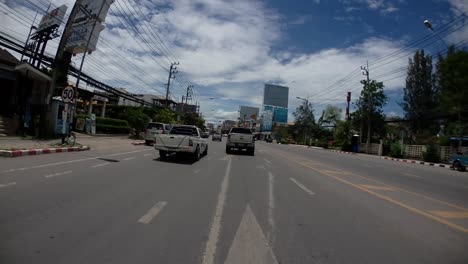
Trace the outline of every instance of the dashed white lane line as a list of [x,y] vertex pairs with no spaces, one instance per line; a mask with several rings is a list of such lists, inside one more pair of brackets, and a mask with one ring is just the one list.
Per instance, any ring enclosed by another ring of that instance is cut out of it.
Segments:
[[163,209],[167,204],[167,202],[165,201],[159,201],[161,202],[156,203],[153,207],[149,209],[150,210],[137,221],[140,223],[145,224],[149,224]]
[[130,157],[122,159],[123,161],[127,161],[135,159],[137,157]]
[[11,183],[1,184],[0,183],[0,188],[2,188],[10,186],[16,185],[16,182],[9,182]]
[[274,175],[270,172],[268,172],[269,180],[268,179],[269,187],[269,193],[268,206],[269,204],[268,211],[268,222],[270,226],[270,231],[268,237],[269,242],[272,244],[274,243],[274,235],[273,237],[274,230],[274,226],[273,211],[275,207],[274,194]]
[[91,168],[95,168],[108,165],[111,164],[107,162],[105,163],[98,164],[91,166]]
[[315,195],[315,193],[313,192],[301,183],[295,179],[293,178],[288,178],[293,182],[300,188],[310,195]]
[[143,155],[146,157],[147,156],[154,155],[151,153]]
[[202,264],[213,264],[216,252],[219,235],[221,227],[221,223],[224,207],[226,200],[226,196],[229,185],[229,181],[230,175],[232,158],[228,158],[228,162],[225,173],[224,178],[221,184],[221,189],[218,195],[216,209],[213,218],[209,233],[208,239],[205,250],[203,255],[203,259]]
[[48,178],[59,176],[60,176],[72,173],[72,171],[64,171],[66,172],[62,172],[53,174],[46,175],[43,177]]
[[271,164],[271,161],[267,160],[269,159],[264,159],[265,162],[269,164]]
[[112,154],[108,155],[98,156],[87,158],[73,160],[60,162],[55,163],[45,164],[35,166],[24,168],[13,169],[2,171],[0,171],[0,173],[7,173],[21,170],[25,170],[55,166],[65,164],[73,163],[91,160],[102,158],[111,157],[128,154],[135,153],[150,151],[152,149],[144,149],[146,150],[141,150],[126,152]]
[[201,170],[202,169],[199,169],[195,170],[193,174],[198,174]]
[[404,173],[404,175],[412,177],[421,178],[423,177],[417,175],[408,173]]

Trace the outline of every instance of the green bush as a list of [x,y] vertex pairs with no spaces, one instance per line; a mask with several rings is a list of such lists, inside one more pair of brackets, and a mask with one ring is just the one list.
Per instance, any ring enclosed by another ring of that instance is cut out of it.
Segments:
[[96,125],[100,124],[102,125],[119,126],[124,127],[128,127],[129,125],[127,121],[125,120],[118,119],[106,118],[97,117],[96,120]]
[[437,163],[440,162],[440,156],[438,152],[438,146],[434,145],[428,145],[426,148],[426,152],[423,152],[423,157],[424,161],[429,162]]
[[451,140],[450,142],[450,137],[446,136],[440,136],[438,140],[438,144],[441,146],[450,146]]
[[130,130],[131,129],[127,126],[118,126],[110,125],[96,124],[96,131],[97,133],[116,134],[128,134]]
[[317,146],[320,147],[327,149],[328,149],[329,145],[328,147],[328,141],[325,139],[321,139],[317,141]]
[[352,146],[349,142],[344,142],[341,146],[341,150],[344,151],[352,152],[353,151]]
[[390,145],[390,153],[389,153],[391,157],[396,158],[403,158],[401,145],[398,143],[394,143]]

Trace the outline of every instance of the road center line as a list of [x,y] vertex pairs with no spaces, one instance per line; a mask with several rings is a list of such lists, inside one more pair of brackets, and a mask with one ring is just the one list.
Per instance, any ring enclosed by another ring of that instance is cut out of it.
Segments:
[[67,171],[59,173],[58,173],[46,175],[43,177],[48,178],[59,176],[69,174],[73,172],[71,171]]
[[2,188],[10,186],[16,185],[16,182],[9,182],[11,183],[1,184],[0,183],[0,188]]
[[128,154],[142,152],[150,151],[153,149],[146,149],[142,150],[132,151],[129,152],[117,153],[109,155],[98,156],[87,158],[73,160],[60,162],[55,163],[45,164],[34,166],[26,168],[12,169],[4,171],[0,171],[0,175],[2,173],[7,173],[16,171],[21,170],[26,170],[54,166],[66,164],[79,162],[97,159],[102,158],[110,157]]
[[149,209],[150,210],[137,221],[140,223],[145,224],[149,224],[162,210],[167,204],[167,202],[165,201],[161,201],[157,203],[153,206],[153,207]]
[[264,158],[264,161],[269,164],[271,164],[271,161],[268,160]]
[[107,163],[103,163],[91,166],[91,168],[95,168],[108,165],[111,163],[105,162]]
[[297,180],[293,178],[288,178],[293,182],[300,188],[310,195],[315,195],[315,193],[310,190],[305,186],[301,183],[297,181]]
[[208,239],[205,250],[203,255],[203,259],[202,264],[213,264],[220,232],[221,227],[221,223],[225,201],[226,201],[226,196],[229,185],[229,181],[231,166],[232,159],[228,157],[228,162],[225,173],[224,178],[221,184],[221,189],[218,195],[216,208],[210,229]]
[[404,175],[412,177],[421,178],[423,177],[416,175],[408,173],[404,173]]
[[127,161],[135,159],[135,157],[130,157],[123,159],[123,161]]
[[150,154],[146,154],[144,155],[145,157],[148,156],[152,155],[152,153],[148,153]]

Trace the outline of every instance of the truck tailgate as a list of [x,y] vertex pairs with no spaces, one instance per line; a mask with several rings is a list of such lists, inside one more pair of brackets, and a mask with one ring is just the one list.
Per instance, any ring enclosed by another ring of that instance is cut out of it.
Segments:
[[252,141],[253,135],[249,134],[231,133],[230,138],[230,142],[233,143],[242,143],[246,144],[248,143],[252,143]]
[[170,149],[183,148],[188,148],[189,146],[189,136],[179,135],[175,135],[157,134],[156,136],[156,140],[155,147],[162,146],[160,147],[165,147]]

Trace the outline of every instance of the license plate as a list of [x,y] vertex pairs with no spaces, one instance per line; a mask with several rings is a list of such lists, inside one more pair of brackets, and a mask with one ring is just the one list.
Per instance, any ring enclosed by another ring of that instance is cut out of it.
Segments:
[[243,144],[238,144],[239,147],[245,147],[247,145]]

